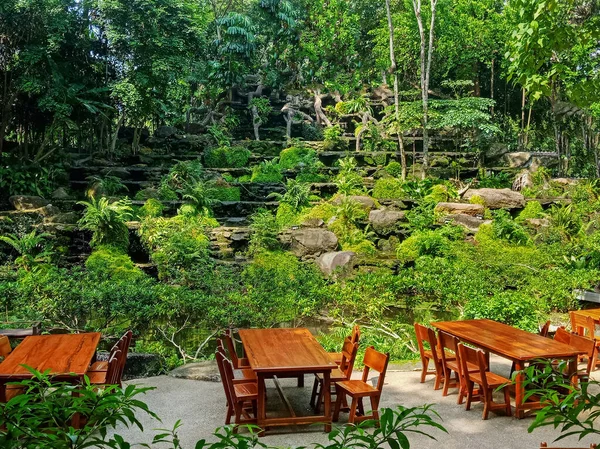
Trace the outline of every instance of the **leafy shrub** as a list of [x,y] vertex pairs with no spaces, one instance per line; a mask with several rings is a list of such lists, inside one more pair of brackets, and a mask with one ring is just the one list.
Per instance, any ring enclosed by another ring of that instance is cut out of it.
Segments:
[[128,255],[118,248],[110,246],[98,246],[86,260],[85,265],[89,274],[92,278],[104,280],[113,280],[116,282],[122,282],[133,281],[143,275],[142,271],[134,265],[132,261]]
[[469,198],[469,203],[472,204],[477,204],[481,205],[486,206],[486,203],[484,198],[479,195],[474,195]]
[[153,217],[153,218],[157,217],[162,216],[164,208],[163,204],[157,199],[150,198],[145,201],[143,206],[138,210],[138,216],[143,218],[146,217]]
[[501,322],[525,330],[532,332],[537,332],[539,319],[539,306],[536,299],[528,295],[521,292],[511,291],[500,292],[486,299],[480,298],[469,300],[465,305],[464,312],[464,317],[468,319],[479,319],[486,318]]
[[512,178],[510,174],[505,172],[492,173],[486,174],[483,170],[480,174],[478,181],[478,188],[495,188],[499,189],[504,188],[512,188]]
[[253,255],[262,250],[273,251],[279,249],[280,245],[279,241],[277,238],[279,231],[279,226],[275,217],[270,211],[264,209],[260,209],[251,216],[251,222],[249,227],[251,231],[248,249],[249,254]]
[[402,167],[400,163],[396,161],[390,161],[385,168],[385,170],[390,176],[395,177],[400,177],[402,173]]
[[287,182],[285,194],[273,193],[269,194],[269,198],[274,198],[280,202],[288,205],[296,212],[309,205],[311,184],[309,184],[300,182],[290,178]]
[[373,197],[379,199],[400,199],[406,196],[403,189],[403,184],[401,180],[394,178],[381,178],[376,181],[373,190]]
[[364,193],[363,179],[364,171],[358,168],[356,160],[352,157],[346,157],[338,161],[337,164],[340,168],[338,175],[335,177],[334,182],[336,184],[338,193],[347,195]]
[[284,179],[277,159],[276,157],[274,160],[261,162],[259,165],[254,166],[252,171],[251,182],[265,183],[280,182]]
[[440,230],[428,231],[416,232],[400,244],[397,250],[397,255],[399,259],[405,262],[409,261],[413,261],[420,257],[426,256],[433,257],[448,257],[452,248],[449,238]]
[[189,212],[199,214],[210,215],[211,213],[213,204],[217,201],[214,197],[214,190],[211,183],[202,180],[198,180],[188,184],[185,184],[183,190],[181,191],[182,197],[191,208],[189,208]]
[[209,251],[210,241],[206,234],[209,228],[218,225],[215,220],[198,215],[189,216],[179,215],[171,218],[165,218],[147,219],[143,221],[139,233],[142,242],[150,251],[150,257],[157,264],[159,279],[170,283],[201,287],[207,286],[213,263],[210,257]]
[[315,150],[307,148],[303,146],[294,146],[283,150],[280,154],[279,164],[282,170],[287,170],[294,169],[298,167],[311,166],[315,165],[318,161],[317,154]]
[[91,198],[101,196],[111,197],[127,191],[129,190],[122,182],[121,178],[115,176],[108,175],[104,176],[92,176],[87,178],[90,183],[86,192],[87,196]]
[[[184,189],[186,186],[193,185],[202,180],[204,176],[203,166],[199,160],[193,160],[189,161],[180,161],[175,164],[164,178],[161,184],[167,188],[176,191]],[[160,199],[166,199],[162,195]]]
[[77,202],[85,207],[84,215],[79,222],[80,229],[90,230],[93,234],[90,242],[90,246],[107,245],[113,245],[126,251],[129,244],[129,231],[125,222],[131,219],[132,213],[131,202],[127,199],[119,200],[111,203],[108,199],[103,197],[98,200],[92,197],[89,202]]
[[299,217],[298,211],[295,210],[292,205],[283,202],[279,204],[276,213],[276,219],[277,225],[281,228],[285,228],[290,226],[299,224],[298,216]]
[[504,210],[499,210],[494,213],[494,217],[492,225],[493,236],[498,239],[503,239],[515,244],[523,245],[530,242],[529,236],[525,228],[514,221],[508,212]]
[[243,147],[237,146],[230,147],[226,146],[222,146],[207,150],[204,155],[204,160],[207,167],[216,168],[237,168],[246,166],[251,155],[251,152],[247,149]]
[[549,211],[549,216],[552,226],[558,230],[561,234],[567,238],[571,238],[577,234],[581,230],[582,224],[582,219],[580,215],[574,211],[572,204],[560,205],[554,204]]
[[343,132],[342,128],[338,125],[333,126],[324,128],[323,131],[324,142],[323,143],[323,149],[327,151],[330,150],[334,150],[342,147],[345,143],[342,137]]
[[542,218],[544,215],[543,209],[541,205],[538,201],[528,201],[524,209],[520,212],[518,216],[515,220],[518,223],[522,223],[529,219],[533,219]]
[[19,255],[15,260],[16,265],[28,271],[32,269],[37,264],[50,262],[54,252],[48,238],[52,236],[47,233],[38,234],[36,230],[32,230],[30,233],[20,236],[13,234],[4,236],[0,236],[1,241],[11,246]]
[[24,163],[20,161],[13,161],[7,160],[3,154],[3,163],[0,167],[0,197],[4,196],[7,198],[11,195],[37,195],[46,197],[52,193],[57,187],[61,181],[67,181],[68,177],[65,171],[61,166],[51,165],[45,165]]

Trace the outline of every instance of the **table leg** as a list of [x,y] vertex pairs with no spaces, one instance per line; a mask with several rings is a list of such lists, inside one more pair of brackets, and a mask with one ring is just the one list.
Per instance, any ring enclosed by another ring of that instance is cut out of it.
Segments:
[[573,358],[568,360],[568,375],[571,380],[571,384],[575,387],[578,385],[579,379],[578,381],[577,370],[577,363],[578,357]]
[[326,421],[325,428],[325,432],[331,432],[331,396],[330,375],[330,371],[323,371],[323,384],[322,389],[323,387],[324,405],[324,414]]
[[515,369],[516,373],[515,382],[515,417],[519,419],[524,418],[524,394],[525,396],[524,387],[524,375],[522,371],[524,368],[524,361],[515,361]]
[[5,403],[7,402],[6,397],[6,383],[4,380],[0,380],[0,403]]
[[264,374],[258,372],[257,377],[258,394],[257,403],[257,425],[263,429],[259,432],[259,436],[264,436],[264,423],[266,419],[266,391],[265,378]]

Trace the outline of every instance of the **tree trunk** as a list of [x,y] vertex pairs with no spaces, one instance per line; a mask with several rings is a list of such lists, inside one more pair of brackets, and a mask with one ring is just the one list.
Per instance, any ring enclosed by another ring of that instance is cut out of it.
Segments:
[[390,73],[394,78],[394,100],[395,112],[396,128],[401,161],[401,177],[403,181],[406,179],[406,159],[403,140],[403,130],[400,129],[399,120],[399,91],[397,71],[397,66],[395,58],[394,43],[394,28],[391,13],[390,0],[386,0],[386,9],[388,22],[389,34],[390,66]]
[[118,134],[124,122],[125,117],[123,113],[119,119],[113,136],[110,148],[110,154],[114,154],[116,146],[116,143],[118,139]]
[[322,108],[322,98],[319,90],[315,90],[314,95],[314,106],[316,118],[318,124],[324,124],[328,127],[331,127],[332,125],[331,121],[327,118]]
[[[494,80],[495,74],[495,59],[492,59],[491,64],[490,86],[490,97],[493,101],[494,99],[494,86],[495,78]],[[494,105],[492,105],[491,110],[491,115],[493,118],[494,114]]]

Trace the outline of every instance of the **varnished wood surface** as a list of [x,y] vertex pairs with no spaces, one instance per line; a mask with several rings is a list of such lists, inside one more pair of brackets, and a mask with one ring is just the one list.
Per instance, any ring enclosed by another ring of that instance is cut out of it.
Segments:
[[593,308],[595,309],[591,309],[579,310],[573,312],[579,315],[592,317],[591,318],[598,324],[600,324],[600,308]]
[[539,358],[566,358],[576,356],[580,351],[571,346],[491,320],[481,319],[479,320],[470,320],[437,322],[431,323],[435,327],[451,334],[462,340],[514,361],[527,361]]
[[31,374],[22,365],[26,365],[40,371],[50,370],[50,375],[68,375],[72,373],[80,377],[84,375],[89,367],[100,339],[100,333],[84,333],[78,334],[44,335],[26,337],[0,365],[0,380],[5,381],[30,378]]
[[239,334],[243,344],[251,367],[255,372],[271,372],[275,373],[288,371],[301,372],[309,372],[322,371],[337,368],[337,366],[309,331],[304,328],[276,328],[272,329],[240,329]]

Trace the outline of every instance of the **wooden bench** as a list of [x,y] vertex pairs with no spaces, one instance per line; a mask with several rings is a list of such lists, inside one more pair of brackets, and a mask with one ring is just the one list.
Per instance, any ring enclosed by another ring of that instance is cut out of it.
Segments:
[[23,339],[26,337],[34,335],[40,335],[41,333],[39,324],[35,324],[30,328],[26,328],[4,329],[0,329],[0,335],[4,335],[12,339]]

